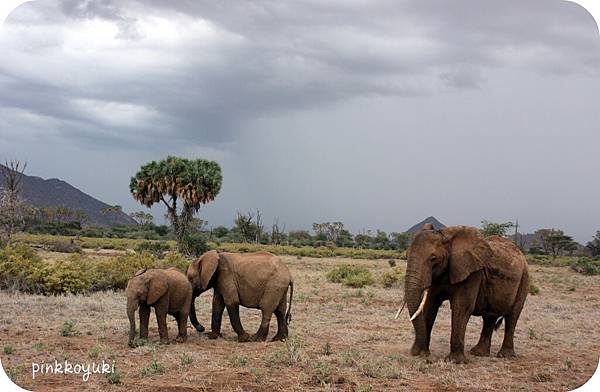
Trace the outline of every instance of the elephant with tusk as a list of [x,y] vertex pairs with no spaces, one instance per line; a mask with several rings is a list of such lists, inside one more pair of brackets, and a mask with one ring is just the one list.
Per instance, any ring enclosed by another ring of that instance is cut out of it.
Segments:
[[515,357],[513,340],[515,328],[529,290],[529,281],[527,261],[522,253],[511,241],[497,236],[483,237],[479,230],[473,227],[457,226],[436,230],[429,223],[416,233],[407,252],[407,270],[405,278],[405,294],[403,304],[396,314],[396,319],[406,304],[415,333],[415,340],[411,350],[411,355],[428,355],[432,328],[440,306],[447,299],[451,303],[451,334],[450,353],[445,359],[457,363],[467,363],[464,353],[464,340],[467,323],[471,315],[483,317],[483,326],[479,341],[469,352],[475,356],[490,356],[491,337],[494,330],[498,328],[503,319],[505,324],[504,339],[498,357]]

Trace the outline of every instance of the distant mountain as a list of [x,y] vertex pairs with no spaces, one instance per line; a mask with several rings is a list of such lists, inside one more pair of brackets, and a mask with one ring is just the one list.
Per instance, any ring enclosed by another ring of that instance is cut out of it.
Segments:
[[435,217],[431,216],[416,224],[407,230],[406,232],[413,234],[421,229],[424,225],[429,223],[433,225],[434,229],[438,230],[446,227],[445,225],[438,221]]
[[[40,208],[43,207],[56,207],[60,206],[75,210],[81,210],[87,215],[88,219],[85,225],[96,226],[109,226],[135,224],[135,221],[125,213],[118,211],[107,213],[102,213],[102,210],[111,206],[94,198],[78,189],[66,182],[58,179],[43,179],[39,177],[23,175],[22,185],[23,189],[22,197],[28,205]],[[0,188],[4,187],[3,181],[0,181]]]

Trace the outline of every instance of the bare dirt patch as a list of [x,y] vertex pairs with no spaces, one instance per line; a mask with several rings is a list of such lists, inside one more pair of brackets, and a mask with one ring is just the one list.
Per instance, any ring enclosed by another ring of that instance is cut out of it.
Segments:
[[[449,349],[450,321],[448,303],[442,308],[433,332],[430,359],[414,358],[408,355],[414,332],[405,312],[397,322],[392,319],[401,299],[402,287],[385,289],[378,285],[358,290],[327,282],[325,274],[333,266],[346,263],[369,267],[377,278],[390,269],[387,261],[283,257],[295,277],[295,295],[289,341],[273,343],[238,343],[225,315],[223,325],[223,339],[212,340],[188,327],[189,338],[185,344],[159,345],[155,317],[151,315],[150,344],[133,349],[127,346],[128,322],[125,313],[124,292],[95,293],[91,295],[48,297],[0,292],[0,348],[11,347],[0,352],[4,367],[19,385],[31,390],[216,391],[267,391],[333,390],[342,391],[416,390],[527,390],[560,391],[575,389],[589,379],[596,368],[600,351],[600,338],[597,326],[600,319],[600,277],[582,276],[566,268],[531,266],[531,274],[541,293],[529,296],[516,332],[515,341],[518,358],[513,360],[468,356],[470,364],[456,365],[442,362]],[[32,381],[31,362],[48,362],[56,360],[74,363],[114,362],[120,380],[112,385],[107,377],[93,374],[85,384],[78,375],[39,375]],[[197,302],[200,321],[209,328],[211,293],[205,293]],[[257,310],[241,309],[242,321],[247,330],[253,331],[259,326],[260,314]],[[482,321],[475,317],[470,321],[466,339],[468,349],[477,342]],[[498,352],[503,332],[502,327],[494,336],[492,352]],[[67,320],[75,323],[68,336],[60,336]],[[170,337],[176,337],[176,322],[169,319]],[[270,335],[275,333],[276,323],[273,317]]]

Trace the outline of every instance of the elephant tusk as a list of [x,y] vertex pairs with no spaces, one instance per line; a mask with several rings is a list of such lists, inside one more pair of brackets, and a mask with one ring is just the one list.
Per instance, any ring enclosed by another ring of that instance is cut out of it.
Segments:
[[404,308],[406,304],[406,301],[403,301],[402,305],[399,308],[394,318],[395,320],[398,319],[399,316]]
[[410,321],[412,321],[418,317],[422,312],[425,306],[426,300],[427,302],[428,293],[428,289],[425,289],[423,297],[421,302],[417,310],[412,316],[410,319]]

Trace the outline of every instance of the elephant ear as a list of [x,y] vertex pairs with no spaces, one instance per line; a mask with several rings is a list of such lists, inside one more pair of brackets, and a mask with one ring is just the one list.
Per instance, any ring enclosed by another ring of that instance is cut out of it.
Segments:
[[148,280],[148,294],[146,300],[147,305],[151,305],[158,301],[168,290],[168,283],[166,277],[155,274],[152,274]]
[[201,258],[200,263],[201,269],[200,276],[200,280],[203,291],[207,289],[210,281],[217,269],[219,262],[219,254],[214,250],[205,253]]
[[451,284],[455,284],[464,280],[471,274],[479,270],[483,269],[492,256],[492,251],[486,240],[481,234],[478,229],[462,226],[458,226],[445,229],[441,231],[445,242],[449,243],[449,278]]

